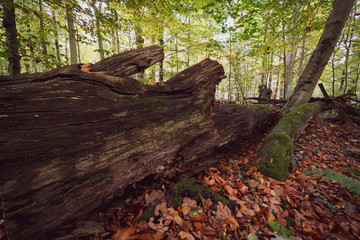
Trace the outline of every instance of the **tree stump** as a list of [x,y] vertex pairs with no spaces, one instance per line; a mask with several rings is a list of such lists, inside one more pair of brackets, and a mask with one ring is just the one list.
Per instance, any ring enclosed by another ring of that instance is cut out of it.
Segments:
[[262,134],[274,124],[276,114],[270,109],[263,106],[244,107],[224,104],[214,106],[215,86],[225,77],[223,68],[218,62],[207,59],[181,72],[162,85],[154,86],[141,83],[129,77],[162,60],[164,56],[162,49],[157,45],[112,56],[91,66],[89,72],[80,71],[81,65],[77,64],[60,68],[41,74],[4,77],[0,78],[0,121],[2,132],[0,140],[1,188],[1,198],[9,240],[20,239],[51,239],[64,233],[58,230],[65,224],[85,216],[115,196],[121,195],[126,186],[151,175],[155,177],[174,173],[176,168],[199,171],[217,161],[210,156],[219,155],[227,147],[249,141]]

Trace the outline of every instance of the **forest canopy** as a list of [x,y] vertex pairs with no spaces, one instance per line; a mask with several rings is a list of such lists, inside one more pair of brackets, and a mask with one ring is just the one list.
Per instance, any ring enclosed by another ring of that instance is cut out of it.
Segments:
[[[2,0],[1,15],[4,24],[4,13],[6,9],[14,8],[18,48],[22,73],[35,73],[74,63],[93,63],[114,54],[136,48],[157,44],[164,48],[165,56],[164,61],[137,75],[137,79],[146,83],[164,81],[182,70],[207,58],[219,61],[224,67],[227,78],[218,86],[216,97],[224,100],[241,101],[258,95],[258,86],[263,84],[272,89],[272,99],[287,99],[291,94],[304,68],[320,37],[333,5],[333,0],[315,0],[311,1],[301,0],[278,1],[270,0],[228,0],[224,1],[208,0],[170,0],[166,1],[156,0],[125,0],[121,1],[69,0],[64,1],[48,0]],[[320,79],[331,96],[338,96],[351,92],[359,95],[360,54],[359,35],[359,3],[356,1],[342,34],[326,68]],[[1,28],[0,74],[8,75],[9,57],[5,28]],[[321,95],[320,91],[315,91],[315,95]]]

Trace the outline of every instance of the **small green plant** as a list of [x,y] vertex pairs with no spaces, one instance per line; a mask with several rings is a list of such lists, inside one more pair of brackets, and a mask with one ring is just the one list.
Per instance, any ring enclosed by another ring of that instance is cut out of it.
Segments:
[[243,176],[240,170],[235,174],[235,178],[239,179],[243,179]]
[[289,229],[288,229],[280,223],[276,221],[269,221],[268,224],[273,230],[275,232],[281,235],[286,235],[284,236],[291,237],[292,235],[292,234]]
[[229,161],[229,166],[232,167],[233,167],[236,162],[234,159],[230,158]]

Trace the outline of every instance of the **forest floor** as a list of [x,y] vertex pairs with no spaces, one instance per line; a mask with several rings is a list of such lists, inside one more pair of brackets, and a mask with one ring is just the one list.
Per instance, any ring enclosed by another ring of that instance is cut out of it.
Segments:
[[[360,149],[360,130],[341,123],[333,123],[324,117],[318,117],[311,121],[307,128],[296,141],[294,153],[294,161],[287,181],[278,181],[264,176],[251,166],[252,161],[261,143],[256,144],[245,153],[233,154],[226,158],[221,160],[218,166],[209,169],[196,179],[197,185],[190,181],[189,185],[198,186],[204,186],[224,197],[222,200],[213,196],[199,196],[196,202],[192,190],[182,192],[182,200],[178,207],[169,206],[169,196],[174,198],[174,190],[168,190],[177,185],[169,179],[161,179],[160,188],[134,187],[134,194],[130,195],[116,206],[98,215],[103,218],[107,232],[94,235],[92,239],[206,239],[337,239],[360,239],[360,160],[351,154],[351,149]],[[140,220],[139,216],[152,206],[154,210],[152,218],[145,220]],[[231,199],[230,203],[223,199]]]

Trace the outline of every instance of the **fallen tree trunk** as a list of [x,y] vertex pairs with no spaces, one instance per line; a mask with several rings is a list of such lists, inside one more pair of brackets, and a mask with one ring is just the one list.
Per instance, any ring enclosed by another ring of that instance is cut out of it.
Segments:
[[83,72],[80,65],[71,65],[40,74],[9,77],[0,79],[0,123],[2,127],[2,134],[0,139],[1,189],[1,198],[9,240],[18,239],[51,239],[64,234],[63,226],[87,214],[123,191],[125,187],[148,176],[161,176],[174,173],[176,167],[197,172],[217,160],[212,158],[206,161],[209,156],[221,154],[223,150],[261,135],[275,123],[275,113],[265,106],[240,107],[236,105],[214,104],[215,87],[224,77],[224,69],[218,62],[207,59],[183,71],[167,81],[164,85],[154,86],[143,84],[128,77],[163,59],[163,52],[160,47],[152,46],[146,48],[117,55],[93,65],[88,72]]
[[285,180],[288,176],[289,167],[293,156],[294,141],[304,129],[309,121],[311,119],[317,114],[326,109],[327,105],[325,102],[320,101],[316,102],[303,104],[286,114],[284,114],[273,130],[271,132],[265,139],[257,155],[254,160],[254,164],[263,175],[280,180]]

